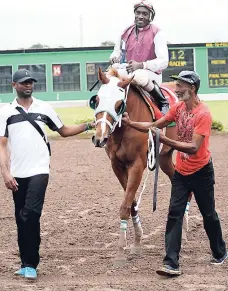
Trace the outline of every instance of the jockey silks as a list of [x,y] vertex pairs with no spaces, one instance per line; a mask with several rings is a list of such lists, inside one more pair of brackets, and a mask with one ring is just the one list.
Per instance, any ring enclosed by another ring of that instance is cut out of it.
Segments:
[[[160,30],[158,27],[153,24],[150,24],[145,27],[138,29],[137,34],[136,33],[136,28],[135,24],[127,28],[124,32],[121,37],[122,43],[121,41],[122,46],[124,43],[124,53],[126,61],[133,60],[139,62],[147,62],[145,61],[156,59],[154,39],[156,35]],[[161,74],[161,71],[156,72]]]

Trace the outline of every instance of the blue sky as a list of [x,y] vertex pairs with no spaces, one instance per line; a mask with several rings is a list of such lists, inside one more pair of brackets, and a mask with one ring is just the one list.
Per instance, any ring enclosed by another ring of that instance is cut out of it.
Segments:
[[[118,37],[124,28],[132,23],[133,19],[133,4],[136,1],[128,0],[66,0],[62,1],[50,0],[41,0],[37,1],[33,0],[8,0],[1,3],[0,16],[0,49],[6,49],[27,48],[35,43],[41,43],[53,47],[63,46],[67,47],[74,46],[95,46],[106,40],[116,41]],[[153,0],[154,5],[156,12],[155,24],[159,25],[166,34],[167,40],[173,43],[205,42],[228,41],[228,32],[227,34],[228,20],[227,14],[228,8],[228,0],[192,0],[188,1],[180,0]]]

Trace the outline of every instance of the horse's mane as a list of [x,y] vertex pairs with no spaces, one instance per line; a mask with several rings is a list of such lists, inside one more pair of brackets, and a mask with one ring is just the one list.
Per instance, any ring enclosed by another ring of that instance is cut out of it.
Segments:
[[115,77],[121,80],[122,81],[126,80],[128,78],[125,78],[121,77],[117,70],[118,69],[116,69],[112,67],[110,67],[106,74],[107,77]]

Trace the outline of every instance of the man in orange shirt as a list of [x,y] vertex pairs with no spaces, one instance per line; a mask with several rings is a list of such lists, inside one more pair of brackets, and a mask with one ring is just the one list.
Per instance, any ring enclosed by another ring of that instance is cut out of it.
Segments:
[[150,128],[154,134],[156,131],[155,127],[162,129],[175,120],[177,127],[177,141],[168,138],[161,132],[160,137],[160,141],[178,151],[176,160],[175,171],[172,181],[171,197],[165,236],[166,255],[163,261],[163,267],[156,272],[160,275],[180,275],[179,262],[179,255],[181,248],[182,225],[187,201],[190,193],[193,192],[200,211],[203,217],[204,225],[205,230],[208,236],[213,257],[210,263],[218,265],[222,264],[227,257],[226,246],[222,236],[222,232],[220,222],[215,208],[214,193],[214,170],[209,147],[209,139],[211,131],[212,119],[210,112],[207,106],[201,102],[197,95],[200,85],[200,79],[197,73],[190,71],[182,71],[179,75],[171,77],[176,81],[176,93],[180,101],[169,110],[167,114],[157,121],[153,123],[149,122],[134,122],[130,120],[128,114],[124,112],[123,122],[127,125],[140,131],[147,132]]

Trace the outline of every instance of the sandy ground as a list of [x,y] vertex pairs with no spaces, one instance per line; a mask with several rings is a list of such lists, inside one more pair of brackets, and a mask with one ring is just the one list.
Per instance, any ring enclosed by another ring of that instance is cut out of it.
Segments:
[[[140,208],[140,216],[144,231],[143,250],[140,256],[131,256],[127,248],[128,259],[125,267],[118,269],[113,269],[113,260],[116,252],[119,230],[119,209],[123,196],[123,192],[112,170],[104,149],[94,149],[90,139],[69,138],[71,139],[56,139],[52,141],[52,151],[51,176],[46,198],[41,224],[42,228],[41,261],[39,268],[39,279],[35,282],[29,282],[22,278],[17,278],[12,274],[19,266],[13,205],[11,193],[5,189],[2,179],[0,179],[0,203],[1,207],[0,220],[0,291],[33,291],[37,290],[50,291],[109,291],[184,290],[192,291],[207,290],[215,291],[228,290],[228,281],[227,277],[228,261],[222,266],[217,267],[209,265],[210,253],[208,241],[203,229],[202,220],[194,200],[191,205],[190,212],[190,228],[187,241],[183,244],[181,255],[181,263],[183,275],[177,278],[165,279],[156,275],[155,271],[160,266],[164,253],[164,231],[170,194],[170,185],[166,176],[160,172],[157,212],[152,213],[152,197],[153,173],[150,173],[149,181],[145,190]],[[228,145],[228,135],[212,135],[211,144],[216,176],[216,206],[222,222],[224,237],[228,242],[228,174],[227,167]],[[133,242],[134,234],[132,224],[129,222],[128,245]]]

